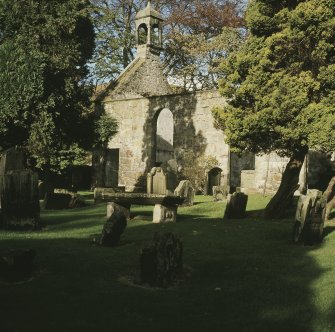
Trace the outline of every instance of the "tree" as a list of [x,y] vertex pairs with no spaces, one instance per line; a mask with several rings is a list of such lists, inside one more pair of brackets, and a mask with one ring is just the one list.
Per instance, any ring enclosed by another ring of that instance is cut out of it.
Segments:
[[88,70],[86,63],[91,58],[94,47],[94,33],[91,21],[89,8],[90,4],[88,0],[68,0],[64,1],[48,0],[19,0],[15,1],[3,0],[0,3],[0,142],[3,149],[16,145],[23,147],[36,159],[37,166],[43,169],[54,169],[59,170],[66,155],[74,156],[83,152],[79,148],[88,148],[92,142],[94,136],[87,133],[93,132],[93,121],[88,115],[91,91],[85,81]]
[[[157,0],[150,3],[168,18],[165,25],[165,51],[163,55],[166,73],[174,77],[175,82],[184,86],[184,90],[191,89],[211,88],[216,85],[217,79],[216,69],[218,56],[223,56],[236,48],[243,36],[242,31],[235,29],[243,24],[240,4],[245,1],[210,0],[205,2],[198,0]],[[135,14],[146,5],[147,1],[143,0],[92,0],[94,7],[93,15],[95,27],[97,34],[97,45],[93,61],[93,76],[102,82],[116,79],[122,70],[135,58]]]
[[243,29],[244,21],[242,17],[243,11],[243,1],[217,0],[204,1],[198,0],[190,1],[169,1],[168,9],[169,15],[167,20],[166,33],[166,48],[164,62],[167,74],[179,85],[182,85],[183,90],[194,90],[211,89],[217,87],[218,75],[217,67],[221,58],[226,56],[233,51],[237,49],[244,39],[244,33]]
[[214,110],[218,124],[225,133],[233,151],[251,151],[255,153],[268,153],[274,150],[279,154],[290,158],[283,175],[280,187],[266,208],[265,215],[269,217],[281,217],[297,186],[299,173],[306,154],[310,148],[326,151],[335,150],[335,114],[334,110],[335,96],[335,52],[334,45],[335,31],[334,27],[335,0],[277,1],[255,0],[250,3],[247,13],[247,24],[249,31],[247,42],[239,50],[223,60],[221,67],[224,78],[220,83],[221,93],[227,97],[228,105],[223,108]]

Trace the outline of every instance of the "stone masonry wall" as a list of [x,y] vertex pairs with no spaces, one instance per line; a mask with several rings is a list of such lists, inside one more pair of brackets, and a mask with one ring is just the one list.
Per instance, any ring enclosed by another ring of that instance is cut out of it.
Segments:
[[194,93],[122,100],[105,101],[104,106],[106,113],[116,118],[119,124],[119,130],[117,134],[110,142],[108,148],[113,149],[119,149],[120,154],[119,175],[119,186],[125,186],[127,191],[139,190],[145,186],[146,174],[154,165],[155,157],[155,127],[158,114],[163,109],[169,109],[174,117],[174,150],[176,154],[186,151],[196,151],[208,155],[215,156],[219,162],[218,166],[223,170],[223,174],[227,174],[228,147],[224,142],[224,136],[222,132],[214,128],[211,110],[213,106],[222,104],[224,101],[218,92],[200,92]]

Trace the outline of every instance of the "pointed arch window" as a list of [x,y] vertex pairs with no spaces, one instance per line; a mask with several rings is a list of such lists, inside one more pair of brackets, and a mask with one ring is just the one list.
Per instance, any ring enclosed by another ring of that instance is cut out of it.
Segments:
[[141,45],[145,44],[147,43],[148,35],[148,29],[146,25],[144,23],[140,25],[138,29],[138,44]]

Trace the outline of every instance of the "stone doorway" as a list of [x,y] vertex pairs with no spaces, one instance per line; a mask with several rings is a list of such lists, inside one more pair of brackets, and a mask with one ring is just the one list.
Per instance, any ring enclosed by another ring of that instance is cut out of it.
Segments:
[[119,173],[119,149],[107,149],[106,157],[105,176],[105,187],[116,188],[118,187]]
[[221,179],[222,169],[218,168],[220,167],[215,167],[208,172],[208,180],[207,182],[208,186],[207,191],[208,195],[213,195],[213,186],[220,186],[221,184]]

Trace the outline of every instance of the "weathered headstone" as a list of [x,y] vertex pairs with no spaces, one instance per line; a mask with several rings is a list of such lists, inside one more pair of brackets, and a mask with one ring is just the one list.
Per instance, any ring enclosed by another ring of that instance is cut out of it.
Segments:
[[312,200],[309,196],[301,195],[298,200],[295,218],[295,222],[293,230],[293,242],[297,244],[300,240],[301,235],[307,219],[310,217],[310,213],[312,204]]
[[107,202],[107,218],[110,218],[114,212],[120,212],[124,214],[129,221],[130,218],[130,203],[128,207],[123,206],[118,204],[114,202]]
[[226,209],[225,210],[224,219],[240,219],[245,218],[246,214],[246,208],[248,199],[248,195],[238,192],[234,192],[236,193],[230,194],[227,197]]
[[324,212],[324,219],[329,221],[331,212],[335,207],[335,177],[333,177],[330,181],[326,190],[323,195],[326,204]]
[[176,172],[169,167],[171,166],[166,166],[166,170],[162,167],[154,167],[147,175],[147,193],[149,194],[172,195],[177,185],[177,176]]
[[112,214],[103,227],[100,243],[103,246],[116,246],[119,244],[120,238],[125,229],[127,225],[127,219],[125,215],[120,211],[117,211]]
[[0,175],[4,175],[6,172],[18,170],[23,170],[25,167],[24,162],[25,160],[24,153],[16,148],[12,148],[5,151],[0,154]]
[[293,230],[293,242],[298,243],[301,239],[305,245],[311,245],[322,242],[324,221],[323,214],[323,210],[325,205],[325,201],[322,196],[322,192],[317,190],[308,190],[307,195],[301,195],[298,202],[297,207],[295,218],[295,222]]
[[156,287],[167,287],[173,285],[183,268],[183,246],[181,240],[171,233],[160,234],[156,233],[151,243],[142,249],[140,255],[140,275],[141,283]]
[[323,238],[323,233],[324,223],[323,214],[323,210],[325,206],[325,201],[322,197],[322,192],[318,190],[308,190],[307,196],[311,197],[311,202],[312,200],[311,207],[310,217],[306,220],[304,229],[303,230],[303,241],[305,245],[311,245],[316,244],[321,242]]
[[192,183],[188,180],[182,180],[179,184],[177,188],[175,189],[174,194],[175,196],[179,196],[185,199],[183,203],[182,206],[192,206],[194,203],[195,190],[192,185]]
[[147,176],[147,193],[149,194],[153,194],[166,195],[167,193],[167,177],[162,168],[160,167],[154,167],[151,171]]
[[227,187],[225,186],[214,186],[212,187],[213,191],[213,197],[214,201],[221,201],[226,200],[228,193]]
[[10,171],[0,177],[0,190],[1,212],[2,216],[1,221],[1,228],[35,228],[39,226],[40,214],[38,187],[38,175],[30,170],[18,170],[16,171]]

